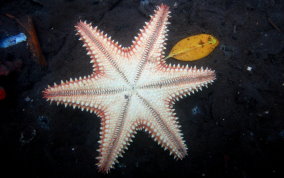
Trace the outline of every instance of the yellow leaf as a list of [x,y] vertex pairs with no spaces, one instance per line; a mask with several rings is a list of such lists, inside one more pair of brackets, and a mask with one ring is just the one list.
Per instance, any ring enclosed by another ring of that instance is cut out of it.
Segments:
[[179,60],[184,61],[194,61],[203,58],[207,56],[218,46],[219,42],[214,36],[207,34],[198,34],[200,35],[191,36],[181,40],[173,47],[170,53],[166,58],[166,59],[172,57]]

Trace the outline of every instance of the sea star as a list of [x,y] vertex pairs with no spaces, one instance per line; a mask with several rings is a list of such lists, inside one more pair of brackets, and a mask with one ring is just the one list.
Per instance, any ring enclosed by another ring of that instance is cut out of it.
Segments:
[[173,106],[176,101],[200,89],[210,83],[215,79],[215,71],[207,69],[200,69],[184,66],[167,64],[164,59],[164,52],[169,14],[169,8],[165,5],[161,5],[155,10],[155,14],[146,24],[139,34],[135,39],[130,47],[126,48],[122,47],[101,31],[84,22],[80,21],[76,26],[78,33],[83,41],[93,64],[93,73],[88,76],[71,79],[65,82],[61,81],[60,85],[49,86],[43,91],[44,96],[48,101],[52,101],[69,106],[77,107],[92,113],[96,113],[101,119],[100,143],[99,150],[98,163],[99,171],[104,172],[108,172],[127,147],[138,130],[145,129],[166,151],[166,149],[178,159],[184,158],[187,154],[187,149],[177,119],[175,115]]

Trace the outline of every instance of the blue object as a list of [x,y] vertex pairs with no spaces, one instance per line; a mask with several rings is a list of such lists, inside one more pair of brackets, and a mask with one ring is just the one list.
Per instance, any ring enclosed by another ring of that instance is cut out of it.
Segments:
[[27,38],[25,34],[23,33],[19,33],[19,34],[12,36],[6,38],[0,41],[0,47],[2,48],[6,48],[17,44],[21,42],[26,41]]
[[196,106],[192,108],[192,114],[195,115],[202,113],[201,112],[199,107],[197,106]]

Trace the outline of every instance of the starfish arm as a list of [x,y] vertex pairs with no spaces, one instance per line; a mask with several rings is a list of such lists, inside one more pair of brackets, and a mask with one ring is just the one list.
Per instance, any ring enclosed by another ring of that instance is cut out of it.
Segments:
[[126,57],[128,53],[125,53],[122,47],[116,42],[115,42],[109,37],[101,31],[96,27],[92,27],[92,25],[85,22],[80,21],[75,27],[81,37],[79,38],[84,42],[83,46],[85,46],[88,52],[87,54],[90,56],[91,60],[90,62],[94,64],[93,65],[94,75],[102,75],[105,73],[112,73],[108,71],[115,71],[119,75],[126,81],[128,80],[125,75],[122,71],[120,65],[119,67],[120,62],[117,60],[121,58],[126,58]]
[[122,154],[126,151],[124,151],[130,143],[136,132],[137,123],[134,118],[137,117],[134,111],[133,113],[135,102],[132,96],[127,94],[122,97],[117,99],[120,104],[111,105],[105,110],[106,116],[102,121],[100,136],[100,146],[98,150],[100,155],[97,157],[98,161],[97,166],[98,164],[99,171],[108,173],[111,168],[113,168],[114,164],[118,162],[118,157],[122,157]]
[[[140,126],[145,129],[158,144],[162,146],[165,150],[169,150],[171,155],[173,154],[175,158],[182,159],[187,155],[187,148],[180,130],[180,126],[178,123],[177,118],[168,104],[166,106],[162,96],[159,96],[154,93],[141,92],[141,93],[137,95],[140,101],[141,105],[140,107],[144,107],[144,113],[140,123]],[[152,99],[154,95],[155,99]],[[142,93],[143,97],[140,95]]]
[[159,90],[161,92],[165,92],[162,94],[169,96],[174,100],[182,98],[186,95],[202,89],[203,86],[207,87],[207,85],[213,82],[216,78],[215,71],[206,68],[206,69],[201,68],[200,70],[195,67],[182,66],[175,66],[167,65],[158,69],[156,69],[155,76],[148,72],[147,74],[148,70],[154,70],[149,68],[148,68],[141,78],[138,84],[139,88],[151,91],[153,89]]
[[47,88],[43,91],[43,95],[48,101],[55,102],[58,104],[64,104],[66,108],[66,106],[73,106],[74,109],[78,107],[84,110],[88,110],[91,112],[95,111],[94,108],[98,109],[103,108],[109,105],[109,100],[105,100],[106,97],[116,97],[116,95],[121,95],[126,90],[127,86],[123,84],[123,79],[117,79],[115,80],[109,77],[109,81],[102,78],[94,78],[93,76],[83,77],[83,78],[79,77],[79,79],[71,79],[65,82],[61,81],[61,84],[54,83],[54,85]]
[[122,157],[122,155],[136,133],[136,130],[144,129],[145,131],[149,132],[153,139],[166,150],[167,148],[170,152],[170,154],[174,154],[174,157],[181,159],[187,154],[186,152],[187,148],[185,144],[177,122],[177,118],[173,115],[171,110],[164,107],[158,108],[165,103],[156,102],[156,104],[152,104],[152,100],[148,100],[144,98],[137,93],[130,94],[123,98],[116,98],[121,104],[109,105],[105,111],[105,116],[102,120],[101,134],[99,143],[100,143],[99,153],[100,154],[97,159],[99,160],[98,165],[100,172],[109,172],[110,168],[112,168],[117,161],[118,157]]
[[135,40],[130,48],[132,53],[133,51],[136,59],[139,59],[139,62],[136,68],[136,71],[134,83],[139,79],[146,64],[149,60],[153,61],[157,61],[162,59],[163,57],[163,53],[167,32],[167,24],[169,24],[168,20],[170,11],[169,12],[169,7],[165,5],[160,5],[157,9],[154,16],[151,16],[150,22],[146,22],[146,24],[137,37],[135,37]]

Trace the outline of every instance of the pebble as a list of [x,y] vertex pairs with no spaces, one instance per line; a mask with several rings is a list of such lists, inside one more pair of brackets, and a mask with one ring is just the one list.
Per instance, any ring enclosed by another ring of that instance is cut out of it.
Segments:
[[252,71],[252,67],[251,66],[247,66],[247,71],[251,72]]
[[201,113],[201,112],[198,106],[196,106],[192,108],[192,113],[193,115],[197,115],[197,114]]
[[27,102],[33,102],[33,98],[32,100],[28,95],[24,100]]

